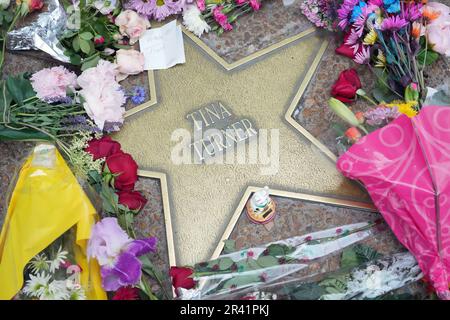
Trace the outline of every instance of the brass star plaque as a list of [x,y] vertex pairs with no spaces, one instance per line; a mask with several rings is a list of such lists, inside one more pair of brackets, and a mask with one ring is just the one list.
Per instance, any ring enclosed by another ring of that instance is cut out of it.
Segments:
[[[315,70],[327,45],[327,41],[314,33],[305,38],[303,33],[236,63],[228,65],[200,41],[185,41],[186,64],[152,73],[157,94],[151,93],[152,100],[140,109],[145,111],[135,115],[132,109],[124,127],[116,137],[126,151],[133,155],[141,168],[162,173],[167,179],[167,195],[174,238],[173,245],[178,264],[190,264],[208,259],[212,254],[226,227],[248,187],[256,188],[265,186],[294,193],[304,192],[330,194],[363,198],[361,190],[343,178],[330,161],[306,139],[300,134],[292,113]],[[223,134],[223,138],[200,137],[199,141],[191,137],[187,142],[184,138],[188,133],[195,137],[195,128],[198,124]],[[259,141],[266,133],[267,138],[264,153],[260,149],[256,157],[250,156],[251,141]],[[228,156],[232,148],[225,148],[229,143],[243,141],[241,146],[237,145],[234,161],[215,161],[217,155]],[[199,145],[206,149],[196,157],[195,142]],[[189,35],[185,39],[196,39]]]

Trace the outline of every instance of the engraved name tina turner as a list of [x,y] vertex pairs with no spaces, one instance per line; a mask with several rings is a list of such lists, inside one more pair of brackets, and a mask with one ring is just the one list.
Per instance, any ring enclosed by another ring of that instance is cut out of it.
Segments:
[[191,124],[194,130],[177,129],[172,133],[171,140],[177,142],[172,151],[171,156],[173,163],[178,165],[186,164],[262,164],[266,167],[261,167],[261,174],[270,175],[278,173],[279,163],[279,129],[258,129],[250,118],[237,118],[224,103],[217,101],[204,106],[187,114],[186,118]]

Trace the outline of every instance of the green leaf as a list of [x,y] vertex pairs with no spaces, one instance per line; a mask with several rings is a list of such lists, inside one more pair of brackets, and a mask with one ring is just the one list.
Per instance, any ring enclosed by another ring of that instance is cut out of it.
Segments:
[[73,38],[72,42],[72,46],[75,52],[79,52],[80,50],[80,38],[78,37],[74,37],[76,38]]
[[292,253],[295,249],[295,248],[282,244],[272,244],[267,247],[268,255],[273,256],[283,256]]
[[74,65],[80,65],[82,60],[80,55],[76,54],[75,54],[71,56],[70,57],[70,63]]
[[228,270],[233,264],[235,262],[231,259],[227,257],[226,258],[222,258],[220,259],[218,265],[219,263],[219,268],[221,271]]
[[274,257],[269,255],[270,256],[262,256],[258,257],[257,261],[256,261],[261,267],[266,268],[278,265],[278,259]]
[[347,289],[347,284],[346,284],[348,280],[345,276],[336,276],[338,277],[329,278],[324,280],[319,283],[320,286],[325,287],[325,290],[329,293],[341,293],[346,291]]
[[230,253],[236,251],[235,246],[235,240],[229,239],[228,240],[224,240],[224,250],[223,248],[224,253]]
[[90,42],[92,41],[88,41],[80,38],[79,42],[81,51],[86,54],[89,54],[91,50],[91,47]]
[[119,213],[118,212],[118,196],[114,191],[114,190],[105,183],[104,183],[101,190],[100,195],[103,201],[103,210],[108,213],[115,214]]
[[358,258],[360,264],[368,262],[377,259],[379,259],[382,255],[377,252],[376,250],[369,246],[361,244],[359,244],[354,247],[354,250]]
[[79,37],[84,40],[88,40],[87,41],[91,40],[94,36],[91,32],[84,32],[80,34]]
[[262,282],[259,276],[257,275],[245,275],[243,276],[236,276],[230,279],[224,283],[223,288],[229,289],[232,288],[239,288],[249,284]]
[[23,100],[30,98],[35,96],[36,94],[33,89],[29,80],[24,78],[24,74],[21,74],[14,77],[8,77],[6,81],[6,86],[9,93],[14,101],[15,102],[20,105],[23,105]]
[[318,283],[306,283],[308,284],[301,285],[298,289],[291,293],[290,292],[286,292],[286,294],[293,297],[294,299],[299,300],[317,300],[323,295],[327,293],[325,289],[317,284]]
[[83,71],[90,68],[97,66],[98,62],[100,61],[100,57],[99,55],[95,55],[95,56],[90,57],[84,60],[81,69],[81,71]]
[[418,55],[417,57],[419,65],[423,65],[425,63],[426,66],[433,64],[439,57],[439,54],[431,50],[422,50]]
[[348,248],[343,251],[340,265],[342,269],[343,268],[351,268],[355,267],[359,265],[359,260],[357,254],[353,249],[354,248]]
[[396,95],[390,91],[388,91],[384,90],[377,86],[372,90],[372,94],[375,99],[380,103],[388,103],[396,99]]
[[5,126],[0,125],[0,141],[51,141],[52,139],[48,136],[40,132],[34,130],[28,129],[16,130],[4,127]]

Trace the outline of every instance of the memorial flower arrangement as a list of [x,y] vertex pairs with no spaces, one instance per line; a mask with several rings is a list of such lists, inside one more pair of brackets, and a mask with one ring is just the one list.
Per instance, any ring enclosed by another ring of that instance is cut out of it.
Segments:
[[[118,292],[114,299],[134,297],[136,292],[140,298],[170,297],[165,291],[155,293],[143,276],[144,272],[158,282],[163,290],[161,274],[146,255],[156,251],[157,238],[136,239],[133,223],[134,216],[142,210],[148,200],[134,187],[137,180],[137,164],[129,154],[123,152],[119,143],[103,134],[119,130],[124,118],[126,94],[117,81],[123,70],[117,64],[101,59],[96,66],[87,69],[78,76],[62,66],[43,69],[35,73],[8,77],[0,83],[2,94],[0,102],[0,140],[5,141],[37,140],[55,144],[63,152],[64,158],[49,153],[48,149],[42,159],[35,160],[41,152],[38,145],[34,154],[23,167],[30,165],[33,171],[35,163],[45,163],[49,171],[41,179],[51,179],[58,172],[76,176],[98,194],[102,202],[99,221],[92,228],[84,226],[89,240],[87,246],[81,249],[88,262],[94,260],[99,264],[99,276],[101,281],[96,288],[97,293],[85,293],[86,281],[80,286],[75,276],[75,267],[59,269],[48,259],[49,251],[38,251],[29,264],[34,265],[41,261],[43,270],[35,268],[26,276],[21,298],[62,299],[105,298],[101,291]],[[138,100],[146,96],[142,87],[136,87],[130,99]],[[78,194],[72,192],[70,201],[89,201],[82,192]],[[21,180],[16,189],[31,181],[26,175],[28,171],[23,169]],[[10,234],[13,240],[33,234],[32,223],[28,234]],[[52,247],[53,241],[42,234],[42,243]],[[66,230],[54,221],[47,221],[60,227],[58,235],[66,234]],[[67,257],[65,250],[58,261],[64,264]],[[33,193],[23,193],[22,197],[33,196]],[[66,169],[65,160],[69,163],[71,170]],[[80,188],[74,177],[74,187]],[[32,207],[28,213],[40,209]],[[52,266],[48,271],[44,262]],[[94,210],[90,204],[83,207]],[[60,183],[64,183],[68,178],[62,178]],[[61,189],[69,191],[65,184]],[[27,213],[15,213],[12,217]],[[44,189],[48,181],[41,184]],[[1,235],[8,235],[5,229]],[[57,198],[48,202],[61,200]]]
[[217,258],[206,262],[199,263],[193,266],[172,267],[170,271],[173,286],[178,296],[184,299],[210,299],[228,294],[235,291],[277,281],[306,268],[310,262],[317,261],[326,256],[371,236],[375,231],[380,222],[366,222],[344,226],[295,237],[256,247],[236,251],[231,240],[225,244],[224,254]]
[[[368,67],[378,79],[377,86],[373,93],[377,100],[389,102],[395,99],[404,99],[405,93],[410,86],[414,86],[418,92],[417,103],[414,108],[417,112],[426,98],[426,86],[423,73],[426,67],[436,61],[440,54],[446,55],[445,40],[448,31],[449,9],[446,5],[431,3],[423,5],[414,1],[361,1],[345,0],[337,11],[338,15],[338,27],[345,32],[344,43],[336,49],[336,53],[350,57],[357,63]],[[434,40],[438,38],[444,40],[444,47],[440,46],[443,42]]]
[[150,28],[150,23],[147,18],[132,10],[125,10],[121,8],[119,1],[80,1],[74,4],[71,2],[64,3],[67,12],[71,14],[66,24],[66,29],[60,38],[60,43],[65,49],[64,53],[74,65],[81,66],[81,70],[85,70],[98,64],[100,60],[106,60],[111,62],[116,61],[122,69],[128,71],[123,74],[137,74],[143,71],[143,55],[132,47],[138,40],[146,29]]
[[[381,228],[380,221],[371,223],[362,223],[343,226],[256,247],[235,251],[230,239],[226,244],[225,253],[216,259],[197,264],[192,267],[172,267],[170,271],[173,285],[181,299],[240,299],[249,300],[266,298],[267,299],[371,299],[379,297],[422,278],[421,271],[412,255],[405,253],[384,257],[370,247],[357,243],[370,237]],[[340,270],[330,273],[317,273],[307,277],[301,276],[300,273],[309,269],[314,264],[323,264],[325,260],[339,253],[341,256]]]
[[262,4],[259,0],[233,0],[229,1],[217,0],[197,0],[195,5],[187,5],[183,13],[183,23],[187,29],[199,36],[210,31],[214,31],[219,35],[226,31],[230,31],[233,30],[233,23],[241,16],[259,10]]
[[[338,149],[340,154],[336,167],[347,177],[358,180],[365,186],[376,206],[399,240],[415,257],[427,280],[433,287],[440,298],[449,299],[450,271],[445,261],[449,259],[447,252],[448,242],[442,235],[442,230],[448,227],[449,217],[446,203],[442,200],[448,196],[447,187],[448,176],[446,172],[449,118],[448,82],[438,88],[428,88],[424,74],[426,67],[448,55],[448,27],[450,23],[450,9],[443,4],[432,2],[385,0],[345,0],[338,3],[336,24],[344,33],[344,42],[336,48],[336,53],[350,58],[358,65],[361,72],[370,71],[374,78],[375,86],[369,90],[369,85],[361,81],[355,69],[343,70],[330,90],[329,106],[341,121],[331,125],[336,129]],[[356,108],[352,105],[356,100],[360,100]]]

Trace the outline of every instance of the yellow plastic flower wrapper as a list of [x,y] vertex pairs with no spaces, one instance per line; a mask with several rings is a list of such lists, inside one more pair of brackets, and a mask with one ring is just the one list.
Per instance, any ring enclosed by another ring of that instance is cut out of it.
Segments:
[[96,211],[63,158],[54,146],[46,144],[40,144],[34,150],[33,154],[27,159],[20,172],[15,189],[12,194],[7,213],[0,237],[0,299],[12,299],[22,287],[24,282],[24,268],[31,258],[43,250],[72,227],[76,228],[76,240],[74,244],[74,250],[76,262],[82,269],[80,282],[86,293],[87,299],[107,299],[106,294],[101,285],[100,269],[95,259],[88,261],[86,255],[87,242],[90,236],[92,227],[97,217]]

